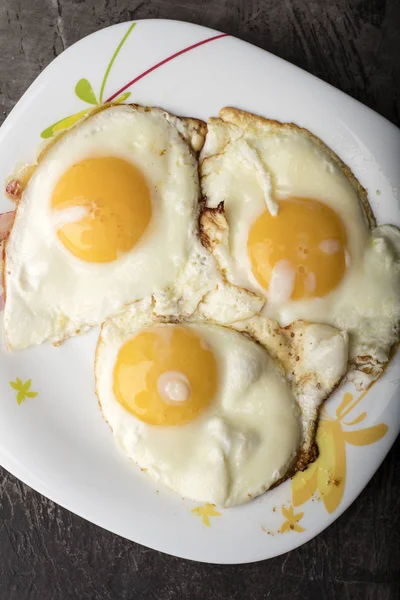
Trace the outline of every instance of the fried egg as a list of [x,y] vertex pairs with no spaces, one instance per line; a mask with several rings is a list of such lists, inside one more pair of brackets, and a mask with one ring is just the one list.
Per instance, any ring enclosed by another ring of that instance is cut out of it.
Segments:
[[[197,310],[189,320],[157,315],[154,310],[154,300],[144,300],[132,305],[103,325],[97,348],[95,369],[96,389],[101,409],[120,448],[155,480],[187,498],[227,506],[241,504],[261,494],[308,463],[313,458],[315,425],[319,406],[344,375],[347,365],[347,336],[328,326],[299,323],[284,331],[268,318],[260,316],[237,323],[235,329],[222,326],[205,319],[205,311]],[[266,348],[275,348],[274,356]]]
[[22,191],[13,227],[6,245],[4,282],[6,291],[5,332],[8,346],[12,349],[19,349],[48,340],[56,342],[99,323],[125,305],[153,293],[160,293],[174,281],[185,265],[196,239],[199,195],[198,170],[196,155],[204,140],[205,125],[200,121],[175,117],[160,109],[139,107],[135,105],[108,105],[92,114],[52,142],[39,156],[38,161],[28,180],[13,188]]
[[311,133],[294,125],[267,120],[233,108],[223,108],[219,118],[210,119],[206,141],[200,159],[201,184],[205,205],[201,218],[201,234],[204,245],[213,253],[220,271],[229,283],[247,289],[265,300],[264,313],[284,326],[300,319],[327,324],[348,332],[350,336],[350,355],[352,368],[363,372],[366,377],[360,375],[359,387],[364,387],[380,374],[399,335],[400,307],[400,230],[388,225],[377,227],[365,191],[341,160]]

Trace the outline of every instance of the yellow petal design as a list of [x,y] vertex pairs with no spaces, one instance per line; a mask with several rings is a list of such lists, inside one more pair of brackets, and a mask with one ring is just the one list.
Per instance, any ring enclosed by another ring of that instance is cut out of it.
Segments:
[[326,510],[331,514],[337,508],[341,501],[344,489],[346,477],[346,459],[345,446],[341,424],[338,420],[323,421],[317,431],[317,442],[320,454],[317,460],[318,464],[317,483],[318,490],[325,506]]
[[361,422],[366,418],[367,414],[368,413],[364,412],[362,413],[352,421],[350,422],[345,422],[344,424],[347,426],[353,426],[360,423]]
[[388,430],[388,426],[385,424],[378,424],[378,425],[363,429],[355,431],[347,431],[343,433],[344,439],[346,442],[354,446],[361,446],[368,445],[374,443],[382,438],[386,434]]
[[280,529],[280,533],[284,533],[288,531],[289,531],[289,525],[290,525],[288,520],[286,520],[282,525]]
[[194,508],[191,512],[197,516],[201,517],[202,521],[205,526],[209,527],[211,526],[210,517],[216,517],[221,516],[221,513],[216,510],[214,504],[207,504]]
[[282,506],[281,511],[286,520],[283,523],[279,531],[280,533],[284,533],[288,531],[292,531],[301,532],[305,531],[305,529],[297,523],[304,517],[304,512],[302,512],[295,514],[294,509],[292,505],[290,505],[289,508]]
[[[331,513],[337,509],[343,497],[346,479],[346,443],[356,446],[362,446],[374,443],[381,439],[387,433],[388,427],[385,423],[353,431],[344,430],[342,424],[343,420],[360,402],[366,394],[367,390],[355,399],[351,393],[344,394],[341,402],[336,411],[336,419],[332,419],[323,407],[316,437],[319,453],[318,459],[304,471],[296,473],[292,480],[292,500],[294,506],[302,505],[310,499],[317,489],[327,511]],[[360,423],[366,418],[367,413],[363,412],[350,421],[345,423],[346,427],[351,427]],[[290,515],[285,515],[288,521]]]
[[346,392],[343,396],[342,400],[340,404],[336,410],[336,418],[341,419],[344,412],[349,405],[353,400],[353,395],[350,393]]
[[292,500],[294,506],[300,506],[306,502],[315,494],[317,487],[317,460],[304,471],[300,471],[296,473],[292,480]]

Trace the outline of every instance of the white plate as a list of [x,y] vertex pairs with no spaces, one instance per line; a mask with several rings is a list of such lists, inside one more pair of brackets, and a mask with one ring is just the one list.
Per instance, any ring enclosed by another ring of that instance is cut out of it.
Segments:
[[[93,359],[97,330],[69,341],[59,348],[45,345],[15,354],[0,353],[0,463],[27,484],[77,514],[113,532],[140,543],[174,555],[207,562],[228,563],[250,562],[272,557],[303,544],[334,521],[359,494],[385,457],[399,431],[399,352],[377,384],[360,400],[352,388],[338,390],[325,406],[332,420],[324,422],[325,436],[316,478],[297,491],[289,481],[244,507],[216,511],[213,507],[201,507],[155,485],[116,449],[110,431],[100,413],[94,393]],[[393,125],[356,101],[301,70],[253,46],[202,27],[173,21],[139,21],[133,29],[127,22],[95,33],[69,48],[38,77],[7,118],[0,131],[0,181],[4,180],[19,162],[33,162],[42,131],[63,118],[91,107],[75,94],[75,85],[81,78],[90,81],[95,99],[86,84],[80,84],[80,95],[96,103],[104,82],[102,100],[108,99],[129,83],[130,101],[161,106],[174,113],[207,119],[229,104],[284,121],[292,121],[313,131],[348,163],[367,190],[379,221],[400,224],[399,202],[395,198],[399,177],[400,133]],[[18,405],[17,392],[9,383],[18,377],[23,382],[31,379],[30,391],[38,393]],[[324,489],[324,468],[332,466],[333,484]],[[353,392],[354,400],[343,409],[344,391]],[[112,55],[124,37],[124,42],[105,79]],[[12,203],[1,197],[0,211],[10,210]],[[364,412],[364,420],[355,419]]]

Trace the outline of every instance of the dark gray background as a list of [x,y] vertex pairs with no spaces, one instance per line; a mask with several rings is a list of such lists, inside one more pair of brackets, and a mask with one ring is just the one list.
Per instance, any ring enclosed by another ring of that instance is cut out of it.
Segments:
[[[397,600],[400,596],[400,444],[399,439],[383,465],[359,498],[329,529],[301,548],[269,561],[245,566],[212,566],[176,559],[142,547],[113,535],[69,513],[25,486],[0,468],[0,600],[65,600],[69,599],[198,600],[246,599]],[[4,119],[24,91],[47,64],[65,48],[86,35],[110,24],[141,18],[172,18],[195,22],[230,33],[264,48],[304,68],[365,103],[399,126],[400,118],[400,0],[266,0],[131,0],[0,0],[0,123]]]

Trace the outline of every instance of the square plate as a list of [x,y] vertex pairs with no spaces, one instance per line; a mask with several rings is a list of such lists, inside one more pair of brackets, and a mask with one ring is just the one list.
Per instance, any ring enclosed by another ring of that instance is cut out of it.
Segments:
[[[382,377],[366,395],[357,394],[350,385],[340,387],[327,403],[326,439],[316,466],[317,476],[299,487],[289,481],[241,508],[217,509],[210,505],[202,506],[159,488],[117,450],[109,429],[99,411],[94,390],[93,362],[98,330],[70,340],[57,349],[47,344],[14,354],[0,349],[0,463],[24,482],[61,505],[96,524],[139,543],[181,557],[216,563],[245,563],[273,557],[303,544],[333,522],[361,492],[388,452],[400,429],[399,398],[399,352]],[[282,121],[292,121],[313,131],[349,165],[366,189],[379,223],[388,222],[400,225],[400,207],[396,194],[399,183],[400,132],[393,125],[353,99],[298,68],[254,46],[203,27],[173,21],[149,20],[117,25],[92,34],[62,53],[42,72],[15,107],[0,129],[0,177],[3,182],[18,164],[34,162],[39,141],[65,127],[98,102],[115,99],[160,106],[173,113],[206,119],[227,104]],[[323,469],[328,465],[342,473],[333,490],[324,488]],[[35,395],[18,404],[18,379]],[[12,204],[4,197],[0,197],[0,212],[12,209]]]

